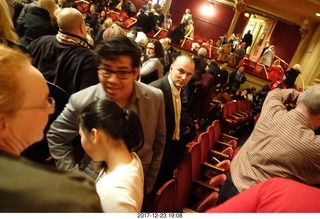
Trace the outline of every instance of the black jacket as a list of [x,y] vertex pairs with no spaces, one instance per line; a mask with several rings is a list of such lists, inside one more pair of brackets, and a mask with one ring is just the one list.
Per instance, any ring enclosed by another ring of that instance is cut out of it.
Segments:
[[33,41],[28,48],[33,59],[33,64],[44,76],[46,80],[57,85],[66,91],[69,95],[90,86],[98,83],[97,68],[98,64],[94,54],[90,49],[77,45],[67,45],[60,43],[56,40],[56,36],[45,36]]
[[237,77],[236,79],[237,71],[238,70],[231,72],[229,76],[229,80],[228,83],[230,87],[233,87],[239,89],[241,84],[242,84],[247,80],[244,74],[242,72],[237,80]]
[[[163,91],[165,102],[166,126],[166,145],[168,145],[172,140],[175,128],[175,115],[173,101],[171,89],[168,79],[169,74],[166,74],[166,75],[156,81],[155,81],[149,84],[152,86],[158,88]],[[181,108],[180,129],[180,137],[186,137],[184,136],[183,136],[186,129],[194,128],[194,125],[193,120],[189,113],[188,109],[184,108],[183,105],[183,101],[181,98]]]
[[42,36],[47,35],[53,35],[57,34],[58,30],[58,26],[56,25],[52,25],[50,21],[50,16],[48,11],[42,8],[38,7],[34,7],[30,9],[30,10],[25,16],[22,21],[22,22],[17,24],[17,28],[16,31],[20,38],[20,44],[25,47],[26,47],[34,40]]
[[285,72],[286,79],[283,82],[287,89],[288,88],[293,88],[295,83],[296,79],[300,73],[299,71],[293,68],[291,68],[291,69]]

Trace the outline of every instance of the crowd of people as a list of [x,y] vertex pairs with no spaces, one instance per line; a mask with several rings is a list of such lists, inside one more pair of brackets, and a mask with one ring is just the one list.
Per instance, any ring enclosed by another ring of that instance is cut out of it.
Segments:
[[[286,71],[276,62],[272,64],[269,76],[272,86],[280,81],[278,86],[272,87],[267,83],[260,91],[255,87],[243,89],[247,80],[243,65],[239,64],[250,44],[250,30],[242,40],[238,39],[237,45],[221,38],[221,49],[217,61],[206,59],[208,50],[202,47],[193,55],[183,54],[172,47],[170,43],[176,44],[183,37],[193,38],[194,30],[191,12],[187,8],[178,27],[171,32],[171,38],[148,39],[146,33],[166,26],[160,5],[150,3],[135,11],[131,1],[103,1],[88,5],[86,1],[76,2],[60,2],[57,6],[53,0],[39,0],[28,4],[16,3],[12,16],[5,0],[0,0],[0,170],[2,177],[0,184],[0,212],[132,212],[151,211],[154,197],[163,184],[173,177],[174,170],[178,164],[188,153],[186,145],[196,137],[197,124],[204,128],[216,119],[221,119],[222,105],[230,101],[251,100],[254,113],[260,115],[258,123],[231,165],[231,173],[220,191],[219,204],[273,177],[287,178],[311,186],[319,185],[319,178],[312,173],[317,172],[319,136],[313,131],[320,127],[319,85],[312,86],[302,93],[294,89],[295,80],[302,70],[298,64]],[[124,7],[139,18],[136,25],[127,31],[106,17],[106,7]],[[46,164],[47,159],[39,163],[22,153],[44,138],[47,142],[48,158],[54,160],[54,164]],[[60,97],[53,98],[50,82],[66,93],[68,101],[53,121],[48,121],[60,102]],[[225,51],[234,55],[236,69],[229,71],[230,63],[224,56]],[[147,27],[140,26],[145,16],[152,25]],[[264,53],[274,50],[272,44]],[[301,144],[311,152],[305,153]],[[208,212],[219,211],[211,208]]]

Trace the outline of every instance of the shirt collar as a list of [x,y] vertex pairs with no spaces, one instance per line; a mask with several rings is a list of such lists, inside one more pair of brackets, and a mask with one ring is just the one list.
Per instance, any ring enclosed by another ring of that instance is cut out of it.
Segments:
[[172,93],[174,96],[179,95],[180,95],[180,90],[182,89],[179,90],[176,88],[172,80],[171,81],[170,73],[168,76],[168,79]]

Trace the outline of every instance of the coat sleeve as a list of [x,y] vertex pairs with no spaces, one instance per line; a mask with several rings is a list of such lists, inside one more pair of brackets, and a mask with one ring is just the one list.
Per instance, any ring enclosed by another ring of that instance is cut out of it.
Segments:
[[145,76],[151,73],[156,70],[157,70],[158,66],[158,60],[157,58],[154,58],[147,60],[142,66],[140,71],[140,75],[143,76]]
[[75,158],[73,152],[72,140],[78,135],[79,124],[78,123],[78,118],[79,112],[76,107],[75,100],[76,99],[73,94],[69,99],[69,103],[66,106],[62,112],[58,117],[51,125],[46,135],[48,143],[49,150],[51,155],[55,160],[57,168],[64,170],[69,170],[78,169]]
[[157,95],[159,99],[159,109],[157,117],[158,119],[157,127],[153,144],[152,149],[153,150],[151,163],[146,174],[146,178],[145,183],[147,185],[154,185],[157,176],[161,165],[162,157],[165,145],[166,137],[166,127],[165,108],[165,104],[163,94],[159,89],[159,93]]

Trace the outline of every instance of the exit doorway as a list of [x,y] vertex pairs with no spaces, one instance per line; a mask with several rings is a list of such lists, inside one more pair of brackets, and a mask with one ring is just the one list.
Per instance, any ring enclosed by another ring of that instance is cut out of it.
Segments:
[[267,41],[269,41],[270,37],[271,36],[277,22],[276,20],[253,14],[252,13],[243,33],[247,33],[250,29],[253,36],[252,46],[248,47],[247,52],[250,56],[250,60],[257,62],[259,59],[262,51]]

